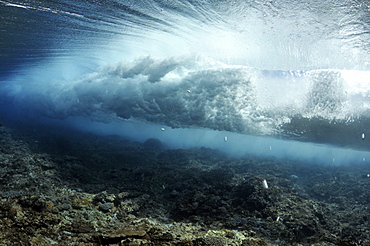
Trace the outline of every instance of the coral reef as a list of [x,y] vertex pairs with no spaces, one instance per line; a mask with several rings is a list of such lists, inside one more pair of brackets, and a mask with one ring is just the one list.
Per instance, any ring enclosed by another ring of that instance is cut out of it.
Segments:
[[[226,157],[212,149],[205,148],[169,150],[164,148],[159,140],[148,140],[144,143],[133,142],[116,136],[96,136],[92,134],[68,131],[55,133],[47,129],[37,129],[33,132],[6,128],[0,125],[0,245],[176,245],[180,246],[233,245],[370,245],[369,211],[370,195],[368,191],[370,179],[365,174],[370,173],[368,166],[333,167],[279,160],[249,158],[237,159]],[[268,189],[261,184],[264,179],[268,181]]]

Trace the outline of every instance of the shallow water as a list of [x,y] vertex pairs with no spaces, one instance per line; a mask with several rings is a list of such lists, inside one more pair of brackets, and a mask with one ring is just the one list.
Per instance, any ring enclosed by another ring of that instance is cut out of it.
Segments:
[[370,118],[370,80],[369,47],[370,7],[367,1],[347,0],[260,1],[166,0],[47,1],[33,0],[0,0],[0,219],[0,241],[7,246],[27,241],[30,245],[68,244],[95,245],[118,244],[221,245],[369,245],[369,236]]

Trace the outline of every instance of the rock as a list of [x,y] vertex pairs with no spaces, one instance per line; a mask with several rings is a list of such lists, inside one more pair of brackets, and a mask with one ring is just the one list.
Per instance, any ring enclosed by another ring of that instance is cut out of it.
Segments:
[[151,150],[158,151],[159,151],[163,149],[163,145],[161,141],[158,139],[154,138],[150,138],[146,140],[143,144],[144,148]]
[[103,234],[99,236],[98,237],[99,241],[104,245],[120,243],[123,239],[128,238],[132,238],[141,239],[145,238],[146,234],[146,231],[142,230],[134,230],[122,228],[115,231]]
[[99,206],[99,209],[104,212],[109,212],[110,209],[114,207],[114,204],[110,202],[106,203],[104,203]]
[[63,203],[59,205],[58,204],[58,209],[61,211],[66,210],[70,210],[71,209],[71,205],[68,203]]

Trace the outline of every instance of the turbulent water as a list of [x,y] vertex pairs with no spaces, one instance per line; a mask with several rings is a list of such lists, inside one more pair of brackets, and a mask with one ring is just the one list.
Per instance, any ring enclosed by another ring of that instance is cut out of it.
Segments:
[[[341,146],[369,150],[370,145],[366,135],[370,135],[370,4],[366,1],[349,0],[345,1],[269,1],[156,0],[58,1],[6,1],[0,0],[0,70],[1,74],[0,97],[3,118],[20,118],[32,121],[36,119],[59,119],[79,127],[96,128],[101,132],[110,124],[145,124],[137,135],[143,136],[142,129],[162,129],[155,133],[155,137],[166,139],[163,129],[203,129],[218,130],[222,136],[237,133],[247,136],[261,136],[269,139],[264,148],[271,150],[271,142],[282,138],[290,141],[282,156],[294,154],[289,152],[296,144],[292,140]],[[357,159],[364,161],[367,154],[362,153]],[[199,135],[198,130],[184,133]],[[206,145],[205,137],[201,141],[188,138]],[[104,123],[96,127],[96,122]],[[240,151],[234,146],[234,152]],[[79,122],[83,116],[84,123]]]

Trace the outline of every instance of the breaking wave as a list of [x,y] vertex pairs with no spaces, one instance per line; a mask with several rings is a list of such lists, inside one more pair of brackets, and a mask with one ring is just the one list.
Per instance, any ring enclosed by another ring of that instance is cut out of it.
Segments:
[[[43,88],[32,86],[18,86],[19,90],[10,94],[15,95],[17,106],[31,114],[63,119],[72,116],[85,116],[97,121],[106,122],[118,120],[140,121],[165,125],[175,128],[206,128],[255,135],[278,136],[289,138],[323,142],[331,142],[333,137],[338,142],[337,136],[347,134],[357,138],[368,128],[362,124],[368,121],[369,85],[352,78],[356,73],[338,70],[278,71],[259,70],[244,66],[228,65],[202,56],[176,57],[162,59],[146,56],[130,61],[124,61],[105,65],[79,79],[65,83],[58,81],[49,81]],[[361,82],[362,86],[357,85]]]
[[95,122],[141,122],[175,128],[208,129],[253,135],[330,144],[367,149],[370,145],[360,137],[370,131],[370,103],[369,22],[367,17],[370,9],[365,1],[306,1],[294,3],[290,1],[225,1],[151,1],[147,0],[129,1],[111,0],[99,3],[89,0],[81,2],[36,1],[0,0],[1,21],[1,67],[0,105],[3,117],[15,116],[30,122],[39,117],[54,119],[68,119],[72,117],[84,117]]

